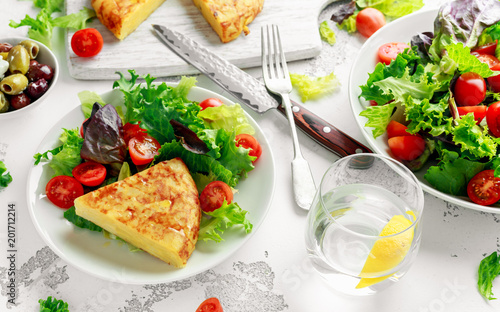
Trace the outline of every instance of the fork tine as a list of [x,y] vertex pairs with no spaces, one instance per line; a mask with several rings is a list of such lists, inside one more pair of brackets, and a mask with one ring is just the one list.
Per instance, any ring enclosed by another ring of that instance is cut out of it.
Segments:
[[279,57],[279,61],[281,72],[283,78],[289,80],[289,74],[287,66],[287,64],[280,36],[279,29],[277,25],[274,25],[275,33],[275,40],[276,38],[277,46],[278,50],[276,50],[277,57]]

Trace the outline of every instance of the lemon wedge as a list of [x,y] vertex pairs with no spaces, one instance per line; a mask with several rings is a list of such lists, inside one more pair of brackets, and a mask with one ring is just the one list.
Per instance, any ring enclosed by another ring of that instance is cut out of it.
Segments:
[[[360,274],[361,279],[355,289],[367,287],[380,282],[388,278],[394,274],[378,277],[369,277],[377,275],[381,272],[388,271],[397,266],[405,257],[411,246],[414,234],[413,228],[398,235],[380,239],[375,242]],[[402,215],[394,215],[381,231],[380,236],[388,236],[399,233],[411,226],[412,222]]]

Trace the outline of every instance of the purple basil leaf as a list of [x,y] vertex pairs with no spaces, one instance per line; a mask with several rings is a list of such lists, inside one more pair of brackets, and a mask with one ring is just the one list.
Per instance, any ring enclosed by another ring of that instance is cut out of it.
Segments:
[[355,0],[350,2],[339,6],[338,10],[333,13],[330,19],[340,25],[346,19],[353,15],[356,9],[356,4]]
[[443,5],[440,9],[434,25],[434,34],[441,33],[452,37],[455,42],[462,42],[467,47],[472,48],[476,45],[479,37],[484,29],[494,24],[500,20],[500,1],[496,0],[458,0],[456,1],[451,1]]
[[434,36],[432,32],[422,32],[412,37],[410,46],[416,46],[418,55],[423,59],[427,61],[431,60],[430,59],[428,52],[430,46],[431,46]]
[[94,104],[93,111],[88,123],[85,127],[85,135],[83,144],[80,155],[82,159],[92,160],[102,164],[109,164],[118,162],[122,163],[126,156],[127,147],[123,138],[123,128],[122,121],[113,105],[106,105],[100,108]]
[[175,136],[179,139],[183,147],[187,150],[197,154],[205,154],[210,151],[206,145],[205,142],[200,139],[197,134],[181,123],[171,118],[170,123],[173,127]]

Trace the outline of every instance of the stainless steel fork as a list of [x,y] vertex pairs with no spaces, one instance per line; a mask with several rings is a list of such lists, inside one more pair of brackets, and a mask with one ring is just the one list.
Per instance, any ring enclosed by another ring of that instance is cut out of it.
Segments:
[[294,149],[294,157],[292,161],[292,173],[293,189],[296,203],[300,207],[308,210],[312,203],[316,190],[314,180],[308,163],[304,158],[301,152],[298,140],[289,94],[292,90],[292,86],[279,33],[278,25],[262,26],[262,63],[264,82],[268,90],[282,98],[282,104],[285,108],[291,131]]

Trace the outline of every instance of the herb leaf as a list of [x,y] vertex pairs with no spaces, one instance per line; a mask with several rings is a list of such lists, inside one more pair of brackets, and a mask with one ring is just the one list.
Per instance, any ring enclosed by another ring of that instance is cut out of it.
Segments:
[[483,259],[480,263],[478,270],[478,287],[479,291],[486,299],[490,300],[497,299],[493,297],[492,286],[493,281],[500,273],[500,258],[496,251],[491,254]]

